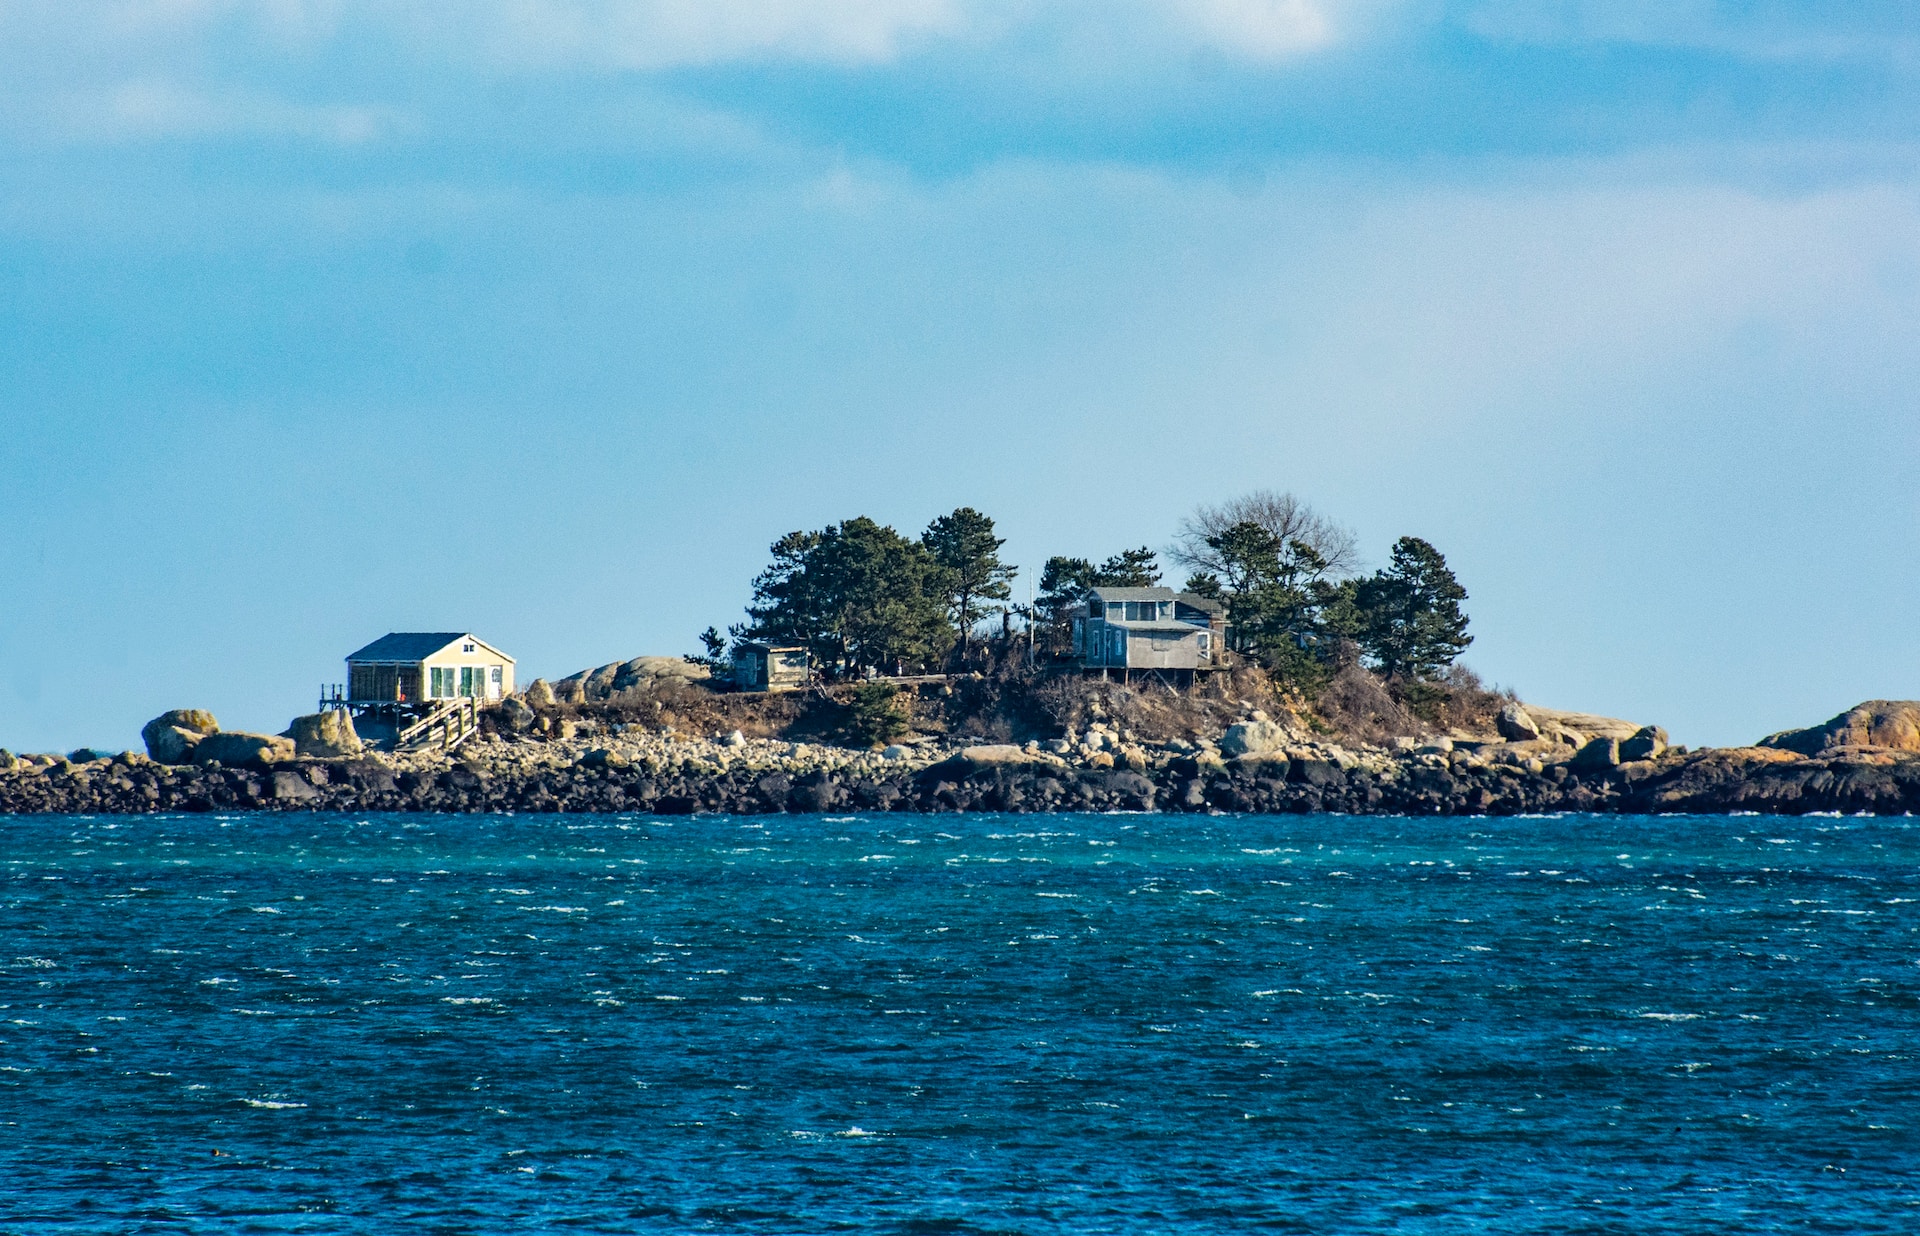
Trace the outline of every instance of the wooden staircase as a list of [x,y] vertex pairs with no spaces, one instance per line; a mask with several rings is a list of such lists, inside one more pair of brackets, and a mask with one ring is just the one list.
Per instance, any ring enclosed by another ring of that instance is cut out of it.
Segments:
[[443,701],[428,714],[399,732],[395,740],[395,749],[402,751],[415,751],[433,748],[450,751],[478,731],[481,702],[471,698],[462,697]]

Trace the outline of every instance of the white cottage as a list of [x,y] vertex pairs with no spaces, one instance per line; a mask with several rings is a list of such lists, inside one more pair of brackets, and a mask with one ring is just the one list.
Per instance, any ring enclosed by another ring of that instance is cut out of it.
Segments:
[[347,703],[413,703],[466,698],[478,701],[498,701],[513,692],[515,659],[468,633],[390,633],[348,656]]

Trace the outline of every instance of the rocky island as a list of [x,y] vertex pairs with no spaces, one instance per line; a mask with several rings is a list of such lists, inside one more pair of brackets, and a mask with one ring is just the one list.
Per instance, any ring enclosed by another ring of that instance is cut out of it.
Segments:
[[[936,734],[874,748],[748,735],[742,728],[695,735],[670,722],[646,726],[561,701],[537,682],[532,703],[517,698],[492,711],[486,732],[449,752],[385,753],[362,748],[346,726],[306,717],[285,735],[225,734],[204,711],[169,712],[146,727],[149,754],[81,751],[65,756],[0,756],[0,812],[126,813],[255,811],[630,812],[661,814],[806,812],[1109,811],[1508,815],[1555,812],[1668,813],[1907,813],[1920,807],[1920,703],[1874,700],[1813,728],[1769,736],[1749,748],[1671,749],[1658,727],[1505,703],[1487,733],[1436,734],[1371,744],[1316,734],[1295,716],[1249,707],[1210,734],[1155,738],[1129,728],[1122,707],[1049,739],[999,742]],[[686,712],[691,684],[677,681],[669,696]],[[648,699],[640,711],[660,711],[661,699]]]

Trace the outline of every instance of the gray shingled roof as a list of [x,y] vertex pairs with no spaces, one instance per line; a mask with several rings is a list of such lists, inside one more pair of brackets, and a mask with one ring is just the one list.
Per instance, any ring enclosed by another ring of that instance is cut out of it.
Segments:
[[468,638],[467,632],[446,633],[390,633],[348,656],[347,662],[413,662],[420,661],[454,642]]
[[1095,587],[1090,590],[1092,595],[1104,601],[1169,601],[1174,599],[1175,593],[1171,588],[1159,586],[1145,588]]

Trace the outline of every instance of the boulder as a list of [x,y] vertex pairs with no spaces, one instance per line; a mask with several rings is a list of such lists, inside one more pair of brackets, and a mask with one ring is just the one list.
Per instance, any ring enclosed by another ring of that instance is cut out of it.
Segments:
[[1500,711],[1496,720],[1496,727],[1500,736],[1508,742],[1526,742],[1538,739],[1541,734],[1540,727],[1525,706],[1516,701],[1505,705]]
[[252,763],[267,763],[294,758],[296,754],[295,742],[288,737],[242,732],[223,732],[205,736],[194,748],[192,756],[195,763],[218,762],[224,766],[234,766]]
[[524,733],[533,727],[537,716],[532,708],[517,697],[508,697],[495,709],[495,716],[500,728],[510,733]]
[[1617,737],[1604,736],[1591,739],[1577,751],[1570,762],[1576,768],[1594,770],[1616,767],[1621,762],[1620,741]]
[[736,729],[728,734],[724,740],[724,746],[736,749],[745,747],[748,741],[742,730]]
[[643,690],[665,682],[689,683],[707,680],[713,675],[708,666],[691,662],[682,657],[664,656],[643,656],[582,671],[559,681],[552,687],[558,698],[575,702],[600,702],[627,691]]
[[1643,727],[1641,723],[1592,714],[1554,710],[1528,705],[1525,709],[1530,718],[1536,723],[1541,736],[1567,741],[1569,737],[1577,737],[1579,741],[1567,744],[1584,747],[1592,738],[1630,739]]
[[899,744],[891,744],[884,748],[881,753],[882,758],[889,761],[896,761],[906,757],[909,753],[908,748]]
[[1847,748],[1873,748],[1897,751],[1920,751],[1920,701],[1875,700],[1862,703],[1819,726],[1780,732],[1760,740],[1758,747],[1783,750],[1809,756],[1817,756]]
[[13,772],[19,768],[21,762],[12,752],[0,747],[0,772]]
[[296,718],[283,736],[293,739],[297,754],[304,757],[328,759],[358,756],[362,753],[363,745],[355,730],[350,713],[339,709],[330,709]]
[[1649,725],[1644,727],[1619,745],[1619,757],[1623,762],[1658,758],[1668,747],[1668,735],[1661,727]]
[[552,686],[543,679],[535,679],[524,692],[525,702],[533,708],[552,708],[557,702],[557,697]]
[[1036,750],[1032,751],[1013,744],[987,744],[963,748],[959,753],[959,758],[977,769],[1014,766],[1035,766],[1056,767],[1064,763],[1056,757]]
[[1226,730],[1219,743],[1220,752],[1229,757],[1264,755],[1280,749],[1292,741],[1294,737],[1287,727],[1266,719],[1257,719],[1234,724]]
[[218,724],[211,713],[197,709],[178,709],[168,711],[148,722],[141,731],[148,753],[155,761],[167,764],[180,764],[190,761],[193,748],[204,736],[218,732]]
[[317,790],[297,772],[289,770],[279,770],[272,773],[272,797],[281,800],[304,800],[316,797]]
[[100,762],[110,762],[114,757],[115,753],[102,749],[87,747],[83,747],[70,752],[67,757],[70,762],[76,764],[84,764]]

